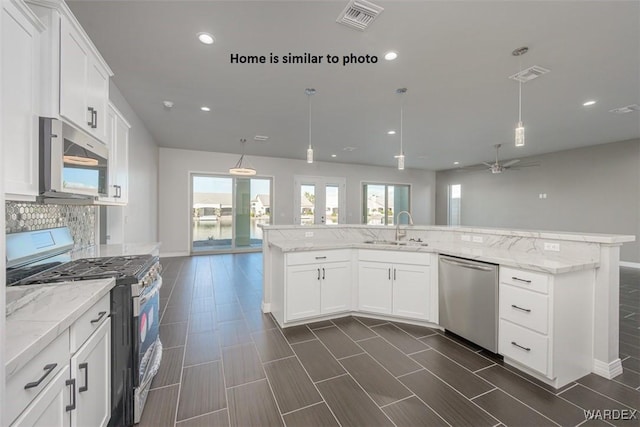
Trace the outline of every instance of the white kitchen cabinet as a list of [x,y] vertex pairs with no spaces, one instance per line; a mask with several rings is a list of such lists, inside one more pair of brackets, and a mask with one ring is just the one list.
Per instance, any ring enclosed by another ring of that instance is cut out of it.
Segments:
[[431,292],[431,275],[429,254],[401,252],[397,251],[361,250],[359,254],[358,281],[358,306],[361,311],[379,314],[391,314],[396,316],[418,320],[430,320]]
[[72,427],[92,426],[103,427],[107,425],[111,416],[110,369],[110,319],[106,320],[91,336],[75,354],[71,359],[71,377],[75,378],[77,390],[76,397],[76,410],[72,413],[71,423]]
[[351,250],[336,250],[334,251],[308,251],[288,254],[286,258],[285,280],[283,297],[284,315],[284,322],[289,322],[336,313],[349,311],[351,307]]
[[47,386],[14,422],[11,427],[35,427],[39,426],[54,427],[69,427],[71,423],[71,413],[69,409],[70,389],[74,386],[69,379],[69,366],[65,365],[62,369]]
[[107,426],[111,413],[111,323],[108,315],[110,298],[108,293],[84,313],[67,329],[9,378],[7,382],[8,401],[6,405],[8,412],[7,420],[14,426],[58,426],[62,427]]
[[38,170],[38,135],[39,123],[40,33],[44,30],[44,26],[33,12],[22,1],[2,2],[2,33],[0,38],[2,54],[1,108],[2,112],[2,138],[7,148],[3,160],[6,200],[34,200],[39,193]]
[[103,143],[107,143],[107,114],[109,95],[109,80],[113,73],[63,0],[26,0],[32,9],[47,27],[41,39],[40,60],[40,115],[55,118],[61,118],[73,124]]
[[99,140],[105,142],[106,138],[106,124],[109,84],[109,73],[92,54],[89,43],[72,21],[65,16],[61,16],[60,29],[60,115],[72,122],[94,136]]
[[393,291],[391,266],[388,264],[383,264],[376,262],[360,261],[358,265],[358,304],[359,310],[367,312],[382,314],[391,314],[392,310],[392,299]]
[[116,204],[120,204],[125,205],[128,201],[128,159],[129,137],[129,131],[131,127],[127,120],[113,104],[109,103],[107,114],[107,138],[109,150],[109,192],[108,199]]
[[584,309],[593,305],[593,286],[594,270],[589,270],[553,275],[501,266],[499,276],[499,335],[498,352],[504,356],[506,362],[557,388],[591,372],[593,361],[593,321],[591,310]]

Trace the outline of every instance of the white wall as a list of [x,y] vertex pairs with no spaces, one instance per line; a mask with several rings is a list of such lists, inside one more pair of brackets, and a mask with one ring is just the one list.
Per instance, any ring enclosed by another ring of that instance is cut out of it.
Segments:
[[[275,224],[293,224],[294,175],[338,177],[346,177],[347,187],[347,223],[360,223],[361,213],[361,182],[381,182],[411,184],[412,196],[411,209],[416,224],[433,225],[435,218],[435,171],[411,170],[399,171],[393,168],[375,167],[326,162],[316,162],[310,165],[301,160],[252,156],[246,156],[258,172],[258,177],[274,177],[274,188],[272,196],[272,219]],[[189,194],[190,188],[189,177],[191,172],[227,174],[229,168],[237,162],[239,156],[234,154],[206,152],[165,148],[160,148],[159,175],[159,238],[162,243],[161,252],[165,254],[187,254],[190,246],[189,238],[190,220]]]
[[[540,161],[540,166],[494,175],[486,171],[467,173],[453,170],[437,172],[437,224],[444,225],[447,221],[447,185],[452,184],[462,184],[461,225],[607,233],[636,235],[636,242],[624,244],[621,249],[621,260],[629,262],[640,262],[640,140],[631,140],[564,151],[522,159],[522,161]],[[539,193],[547,193],[547,199],[539,199]]]
[[[6,274],[0,274],[0,424],[5,425],[6,423],[1,413],[5,413],[4,407],[5,397],[5,356],[4,358],[5,341],[6,285]],[[4,169],[0,173],[0,223],[5,224],[5,209],[4,186]],[[0,272],[6,270],[5,262],[6,258],[5,251],[5,232],[0,233]],[[0,158],[4,158],[4,145],[2,135],[0,131]],[[0,43],[0,82],[2,78],[2,43]],[[0,103],[0,129],[2,129],[2,103]],[[2,10],[5,0],[0,1],[0,13]],[[0,34],[2,34],[2,19],[0,19]],[[2,99],[1,86],[0,84],[0,99]]]
[[109,209],[123,209],[126,220],[124,227],[124,243],[154,242],[158,240],[158,169],[159,149],[154,139],[138,116],[132,109],[113,82],[110,85],[110,100],[126,118],[132,127],[129,134],[129,194],[128,205],[122,208],[118,207]]

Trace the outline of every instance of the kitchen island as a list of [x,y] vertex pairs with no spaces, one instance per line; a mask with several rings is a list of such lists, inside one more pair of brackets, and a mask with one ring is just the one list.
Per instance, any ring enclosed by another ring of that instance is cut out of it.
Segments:
[[[537,301],[536,312],[529,319],[515,320],[501,304],[499,336],[502,342],[498,353],[505,355],[505,361],[557,388],[591,371],[609,379],[623,372],[618,353],[619,248],[623,243],[635,240],[635,236],[462,227],[402,226],[407,235],[399,243],[395,227],[361,225],[325,225],[321,226],[263,226],[264,282],[263,311],[272,313],[282,327],[353,314],[396,320],[438,328],[438,254],[449,255],[497,264],[500,270],[500,295],[506,302],[507,294],[517,300]],[[406,283],[393,284],[401,267],[411,279]],[[511,336],[525,336],[539,347],[523,346]],[[519,354],[505,346],[517,343]],[[388,284],[376,279],[385,274]]]

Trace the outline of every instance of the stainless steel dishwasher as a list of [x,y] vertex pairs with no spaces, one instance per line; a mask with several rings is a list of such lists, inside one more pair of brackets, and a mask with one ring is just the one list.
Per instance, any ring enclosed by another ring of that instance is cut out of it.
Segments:
[[439,260],[439,324],[446,329],[476,344],[493,352],[497,352],[498,312],[498,265],[460,258],[440,255]]

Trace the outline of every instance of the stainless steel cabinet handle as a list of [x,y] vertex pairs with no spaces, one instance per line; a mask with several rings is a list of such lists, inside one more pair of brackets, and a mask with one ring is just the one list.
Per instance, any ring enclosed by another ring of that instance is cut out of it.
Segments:
[[511,307],[515,309],[523,311],[529,313],[531,312],[531,309],[528,309],[522,308],[516,305],[512,304]]
[[98,126],[98,119],[97,110],[94,109],[93,114],[93,128],[97,128]]
[[77,388],[79,393],[83,392],[88,391],[88,363],[82,363],[78,365],[79,369],[84,369],[85,371],[85,385],[81,387]]
[[486,267],[474,264],[470,264],[462,262],[456,261],[451,260],[446,258],[441,258],[441,261],[446,263],[449,264],[459,266],[465,268],[473,269],[483,271],[491,271],[494,269],[491,267]]
[[52,363],[54,364],[49,364],[45,365],[43,369],[44,369],[45,373],[36,381],[27,383],[24,387],[25,390],[39,386],[46,377],[57,367],[57,363]]
[[88,125],[92,128],[93,128],[94,112],[94,108],[92,107],[88,107],[88,109],[90,116],[90,121],[87,122]]
[[317,270],[317,280],[320,280],[321,276],[320,269],[319,267]]
[[531,280],[522,279],[514,276],[512,276],[512,280],[513,280],[525,283],[531,283]]
[[324,256],[316,256],[315,259],[318,260],[325,259],[328,257]]
[[395,282],[396,278],[396,270],[394,267],[393,272],[393,279]]
[[98,313],[98,317],[90,321],[91,324],[96,323],[101,321],[101,319],[105,316],[107,312],[106,311],[102,311]]
[[322,278],[324,281],[325,277],[325,268],[322,268]]
[[64,410],[68,412],[76,409],[76,380],[74,379],[69,379],[65,381],[65,385],[67,386],[71,385],[72,387],[72,391],[71,395],[72,399],[72,403],[71,404],[66,406]]
[[391,280],[391,268],[389,268],[388,271],[388,279]]
[[528,352],[531,351],[531,348],[525,347],[520,345],[514,341],[512,341],[511,344],[515,346]]

